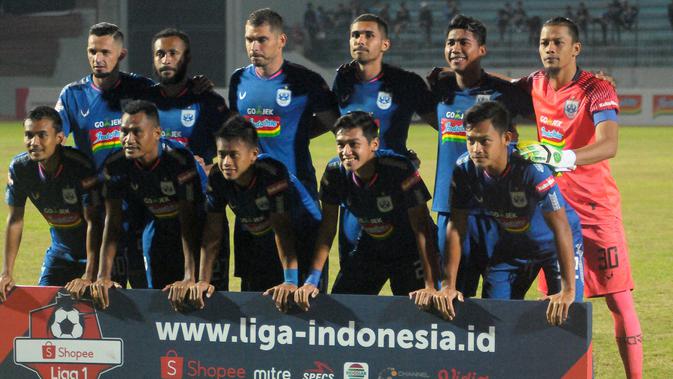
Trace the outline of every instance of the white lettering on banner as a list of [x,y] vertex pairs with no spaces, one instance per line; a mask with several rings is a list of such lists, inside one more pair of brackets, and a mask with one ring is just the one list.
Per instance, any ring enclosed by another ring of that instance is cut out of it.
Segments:
[[[49,363],[57,361],[59,363],[102,364],[122,364],[122,341],[110,339],[98,340],[72,339],[17,339],[15,342],[15,359],[16,363]],[[53,345],[55,352],[54,356],[43,354],[42,347],[46,345]]]
[[155,322],[157,336],[160,341],[186,341],[220,343],[239,343],[258,344],[260,350],[268,351],[279,345],[291,345],[295,343],[305,343],[311,346],[332,346],[374,348],[430,350],[461,351],[492,353],[496,350],[496,328],[492,325],[488,326],[488,331],[478,332],[473,325],[468,325],[466,335],[459,335],[449,330],[440,330],[437,323],[431,324],[429,329],[413,330],[409,329],[373,328],[356,328],[355,321],[349,321],[347,326],[337,327],[317,325],[315,320],[309,320],[308,330],[295,330],[287,325],[258,325],[256,318],[241,318],[238,327],[238,334],[230,333],[236,329],[229,323],[185,322]]

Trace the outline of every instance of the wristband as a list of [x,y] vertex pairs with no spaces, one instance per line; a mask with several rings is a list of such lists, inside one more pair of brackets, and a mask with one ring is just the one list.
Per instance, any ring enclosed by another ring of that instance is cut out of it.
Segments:
[[318,287],[320,282],[322,270],[312,269],[309,276],[308,277],[305,282],[305,284],[310,284],[316,287]]
[[284,269],[284,282],[289,284],[298,285],[298,269]]

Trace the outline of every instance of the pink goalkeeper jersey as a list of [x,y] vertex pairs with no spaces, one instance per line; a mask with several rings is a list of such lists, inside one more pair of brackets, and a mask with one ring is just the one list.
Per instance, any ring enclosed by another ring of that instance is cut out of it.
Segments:
[[[543,71],[538,71],[521,80],[523,86],[527,86],[531,93],[535,110],[538,136],[539,141],[565,149],[577,149],[595,142],[595,127],[593,119],[593,113],[608,110],[619,112],[619,104],[617,95],[610,83],[596,78],[592,73],[579,70],[571,82],[558,90],[553,89]],[[590,225],[614,223],[616,219],[621,220],[620,194],[610,171],[608,159],[594,164],[578,166],[574,171],[565,173],[557,178],[557,182],[567,200],[578,213],[582,224]]]

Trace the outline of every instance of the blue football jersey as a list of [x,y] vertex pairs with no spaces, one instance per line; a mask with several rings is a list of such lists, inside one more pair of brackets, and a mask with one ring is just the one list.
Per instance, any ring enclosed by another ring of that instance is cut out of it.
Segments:
[[255,236],[261,236],[271,232],[270,213],[289,214],[294,227],[304,227],[318,224],[322,218],[317,202],[313,199],[305,188],[287,169],[281,162],[265,154],[261,154],[252,168],[254,175],[249,185],[245,188],[238,185],[233,181],[225,179],[218,165],[212,167],[209,177],[208,186],[206,195],[208,212],[223,213],[227,204],[236,215],[245,230]]
[[162,140],[160,147],[160,156],[156,163],[150,168],[144,168],[135,160],[125,158],[123,151],[118,151],[110,155],[106,161],[103,168],[104,179],[103,196],[109,199],[125,199],[131,204],[139,204],[145,208],[150,218],[156,222],[173,221],[178,219],[179,201],[184,200],[197,204],[203,204],[204,197],[198,170],[192,154],[185,147],[173,145],[167,141]]
[[324,80],[316,73],[298,65],[285,61],[280,71],[268,78],[259,77],[252,65],[237,70],[232,76],[229,89],[229,103],[231,108],[251,121],[256,128],[260,139],[259,143],[261,151],[282,162],[292,174],[305,184],[312,193],[316,192],[315,170],[313,166],[309,149],[309,143],[313,114],[331,110],[337,111],[336,100]]
[[[376,173],[367,183],[363,182],[353,173],[344,168],[338,157],[330,161],[321,180],[320,198],[324,203],[344,206],[357,218],[362,230],[358,245],[365,240],[379,246],[396,246],[411,247],[415,253],[416,240],[409,222],[408,209],[424,204],[430,199],[430,195],[418,172],[409,159],[393,154],[376,156]],[[392,249],[401,252],[405,249]]]
[[435,102],[423,79],[417,74],[384,64],[381,73],[374,79],[364,82],[357,80],[357,73],[351,63],[339,68],[333,86],[333,90],[338,99],[341,115],[354,111],[362,111],[372,113],[379,127],[380,148],[392,150],[400,155],[407,155],[407,148],[406,143],[411,119],[414,113],[423,114],[434,111]]
[[504,172],[497,177],[491,177],[484,170],[477,168],[467,153],[461,156],[455,166],[452,184],[452,208],[463,209],[481,208],[496,220],[500,226],[502,243],[520,248],[511,250],[525,257],[529,254],[556,251],[554,235],[544,220],[543,213],[564,209],[569,223],[574,235],[582,235],[578,216],[565,200],[556,183],[552,171],[545,165],[532,163],[510,152],[508,165]]
[[86,259],[86,233],[87,225],[83,215],[84,208],[91,205],[96,205],[100,202],[98,198],[98,182],[94,165],[89,158],[82,153],[70,147],[59,147],[55,154],[61,154],[61,162],[55,174],[48,176],[37,162],[30,160],[28,153],[18,154],[12,161],[9,167],[9,174],[5,198],[8,205],[16,207],[25,207],[26,198],[30,198],[32,202],[49,224],[52,243],[51,251],[59,257],[70,261]]
[[432,209],[438,212],[450,212],[451,198],[450,188],[452,174],[457,159],[466,151],[466,137],[463,125],[463,118],[468,109],[477,103],[487,101],[500,101],[508,110],[512,118],[516,116],[528,116],[533,114],[532,98],[519,88],[508,82],[483,73],[482,79],[478,85],[472,88],[462,89],[458,87],[455,77],[451,76],[441,79],[436,83],[431,84],[432,91],[439,102],[437,106],[438,129],[438,144],[437,163],[433,204]]
[[73,134],[75,146],[94,160],[96,167],[100,169],[108,155],[121,147],[120,136],[120,129],[123,105],[126,101],[138,98],[142,92],[154,83],[149,79],[133,74],[120,72],[120,78],[111,89],[103,91],[95,85],[90,74],[78,81],[67,85],[62,90],[55,108],[61,116],[65,135]]
[[181,143],[188,148],[193,154],[203,158],[206,164],[211,164],[216,154],[214,134],[222,125],[230,113],[223,97],[211,91],[199,94],[195,94],[189,84],[177,97],[168,97],[162,92],[161,85],[157,84],[148,89],[143,98],[156,104],[159,111],[160,123],[163,137]]

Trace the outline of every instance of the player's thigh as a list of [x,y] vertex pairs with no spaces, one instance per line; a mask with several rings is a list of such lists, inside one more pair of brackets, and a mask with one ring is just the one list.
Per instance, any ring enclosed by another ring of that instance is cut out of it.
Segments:
[[73,279],[80,278],[84,274],[86,262],[72,261],[60,258],[49,247],[42,264],[40,277],[38,283],[41,286],[63,286]]
[[438,249],[440,257],[440,262],[443,266],[444,259],[446,246],[446,232],[448,224],[450,220],[450,213],[446,212],[438,212],[437,217],[437,235]]
[[339,252],[340,264],[344,264],[344,260],[347,259],[348,254],[354,250],[356,246],[358,238],[361,232],[361,227],[355,215],[354,215],[346,208],[340,206],[339,215],[339,225],[338,240],[339,244],[338,248]]
[[422,263],[416,251],[395,259],[390,260],[388,264],[390,275],[389,273],[390,284],[393,295],[400,296],[406,296],[411,292],[419,289],[424,288],[424,272]]
[[356,251],[347,260],[344,265],[342,265],[332,288],[332,293],[345,294],[364,294],[375,295],[379,293],[385,282],[388,278],[388,273],[385,267],[381,265],[378,261],[367,257],[367,251]]
[[520,269],[520,265],[512,264],[508,262],[500,262],[488,267],[485,273],[482,292],[482,298],[499,299],[512,299],[513,286],[517,278],[517,274]]
[[615,220],[613,224],[589,225],[583,225],[582,230],[584,245],[584,263],[585,295],[589,297],[598,296],[633,289],[633,282],[628,254],[628,250],[624,230],[620,220]]

